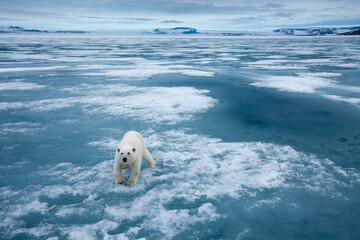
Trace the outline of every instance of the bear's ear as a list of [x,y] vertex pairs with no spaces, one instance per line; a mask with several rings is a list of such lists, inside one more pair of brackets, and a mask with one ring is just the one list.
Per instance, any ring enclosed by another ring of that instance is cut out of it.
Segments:
[[117,152],[120,152],[120,148],[117,148]]
[[134,148],[132,150],[135,154],[136,149]]

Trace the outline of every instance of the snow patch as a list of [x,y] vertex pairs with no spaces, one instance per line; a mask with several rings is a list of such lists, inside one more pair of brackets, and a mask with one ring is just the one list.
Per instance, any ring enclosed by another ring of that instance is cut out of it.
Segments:
[[61,69],[66,68],[66,66],[50,66],[48,67],[23,67],[5,68],[0,68],[0,73],[14,72],[31,71],[45,71]]
[[[95,76],[104,76],[114,78],[128,79],[137,80],[142,80],[147,79],[153,76],[161,74],[181,74],[189,76],[213,77],[215,73],[213,72],[195,69],[190,65],[184,66],[176,64],[169,62],[164,62],[152,60],[147,60],[143,58],[121,58],[121,60],[131,63],[131,65],[119,66],[115,68],[109,69],[103,69],[99,72],[91,72],[81,73],[82,75]],[[100,69],[100,66],[96,66],[89,69]]]
[[44,128],[46,127],[38,127],[41,125],[37,123],[25,122],[18,122],[16,123],[4,123],[0,125],[1,128],[0,131],[1,134],[6,134],[23,133],[32,134],[37,131],[46,129]]
[[258,87],[271,88],[275,89],[279,91],[295,92],[302,93],[315,93],[317,89],[333,86],[337,81],[324,77],[329,77],[340,76],[334,73],[297,73],[292,76],[265,76],[261,81],[257,81],[249,85]]
[[122,117],[154,122],[161,124],[173,124],[183,121],[192,119],[194,114],[204,112],[215,105],[217,100],[207,96],[208,90],[202,90],[190,87],[147,87],[139,88],[123,84],[105,85],[88,85],[84,84],[76,87],[62,89],[66,91],[79,94],[79,96],[74,97],[51,99],[23,102],[0,102],[0,110],[6,110],[26,108],[32,111],[52,111],[75,106],[79,106],[84,112],[107,114],[110,116]]
[[347,97],[335,95],[324,95],[323,97],[324,97],[328,99],[332,99],[330,100],[345,102],[353,104],[360,104],[360,98]]
[[35,83],[22,82],[18,81],[14,82],[16,81],[12,82],[0,82],[0,91],[18,90],[38,90],[43,88],[47,86],[44,85],[40,85]]

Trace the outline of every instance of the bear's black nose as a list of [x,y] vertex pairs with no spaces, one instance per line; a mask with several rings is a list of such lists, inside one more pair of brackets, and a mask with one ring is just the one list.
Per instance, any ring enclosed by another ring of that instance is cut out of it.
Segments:
[[125,156],[123,159],[124,162],[127,162],[127,158]]

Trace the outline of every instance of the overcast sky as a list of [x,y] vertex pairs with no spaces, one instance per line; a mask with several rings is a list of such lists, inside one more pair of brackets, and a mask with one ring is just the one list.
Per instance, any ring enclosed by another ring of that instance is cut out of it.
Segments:
[[0,0],[0,26],[6,26],[15,25],[29,28],[52,29],[94,30],[103,29],[151,29],[157,27],[164,28],[168,27],[187,26],[202,29],[246,29],[273,28],[290,26],[360,25],[360,0],[299,0],[295,1],[277,0],[267,1],[263,0],[255,1],[247,0],[243,1],[229,0]]

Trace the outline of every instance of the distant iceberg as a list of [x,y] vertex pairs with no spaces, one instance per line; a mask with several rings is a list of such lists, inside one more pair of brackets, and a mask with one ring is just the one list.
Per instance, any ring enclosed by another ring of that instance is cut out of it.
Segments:
[[197,30],[195,28],[187,27],[178,27],[174,28],[165,28],[163,29],[157,28],[153,30],[153,33],[158,34],[171,34],[175,35],[186,34],[198,34]]
[[308,36],[329,35],[354,35],[359,34],[360,26],[356,26],[354,27],[343,27],[339,28],[333,27],[320,27],[300,28],[282,28],[273,30],[274,33],[277,33],[285,35],[298,36]]
[[44,30],[34,29],[28,29],[18,26],[10,26],[8,27],[0,26],[0,33],[82,33],[87,33],[84,31],[65,30],[53,31]]

